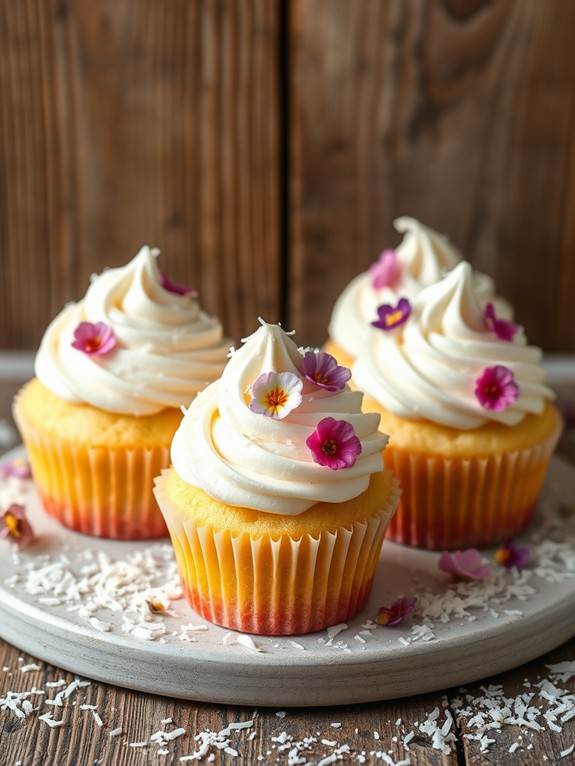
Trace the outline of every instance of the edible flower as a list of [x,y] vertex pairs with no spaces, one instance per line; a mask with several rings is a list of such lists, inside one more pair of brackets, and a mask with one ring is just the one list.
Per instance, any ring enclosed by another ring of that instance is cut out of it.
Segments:
[[320,465],[328,467],[333,470],[354,466],[357,457],[362,451],[361,443],[356,435],[352,424],[344,420],[336,420],[330,416],[319,421],[314,432],[306,439],[306,444],[311,451],[313,460]]
[[488,577],[492,571],[490,565],[481,565],[481,555],[477,549],[472,548],[450,554],[447,550],[443,552],[439,560],[438,565],[440,570],[453,575],[460,579],[467,580],[482,580]]
[[302,402],[301,392],[303,385],[302,380],[295,374],[288,372],[277,373],[271,372],[260,375],[251,387],[252,398],[248,406],[253,412],[277,419],[283,419]]
[[370,269],[371,283],[373,288],[377,289],[385,287],[393,288],[396,284],[401,274],[401,267],[397,257],[396,251],[392,249],[385,249],[379,256],[378,261],[371,265]]
[[336,359],[331,355],[325,352],[319,352],[307,351],[303,359],[302,366],[302,371],[306,379],[324,389],[330,391],[334,391],[343,390],[347,382],[351,377],[351,372],[348,368],[338,365]]
[[504,410],[511,405],[517,400],[519,393],[519,387],[515,382],[513,372],[508,368],[502,365],[497,365],[493,367],[485,368],[479,378],[477,378],[475,388],[475,394],[479,402],[484,409],[489,409],[499,412]]
[[518,330],[518,326],[514,322],[507,320],[498,318],[495,313],[495,309],[492,303],[488,302],[486,305],[484,311],[484,321],[489,330],[493,332],[499,340],[512,341]]
[[394,601],[390,607],[380,607],[377,615],[375,618],[375,622],[383,626],[392,626],[398,624],[414,609],[417,602],[417,598],[411,598],[403,597]]
[[181,296],[187,295],[195,299],[198,295],[198,292],[194,288],[178,285],[172,282],[165,273],[160,273],[160,285],[167,291]]
[[34,539],[34,533],[30,524],[26,517],[25,509],[23,505],[17,504],[12,504],[8,508],[0,517],[0,539],[7,539],[19,547],[22,547]]
[[529,548],[519,546],[515,546],[511,538],[508,538],[500,549],[496,551],[495,558],[496,562],[507,569],[515,568],[520,569],[526,566],[528,562],[530,554]]
[[0,477],[14,477],[22,479],[31,479],[31,472],[29,464],[24,458],[16,458],[0,466]]
[[375,327],[383,330],[388,331],[406,322],[411,313],[411,306],[407,298],[401,298],[396,307],[388,304],[380,305],[377,309],[379,319],[370,323]]
[[105,355],[116,347],[117,343],[113,330],[110,326],[103,322],[92,323],[90,322],[80,322],[74,333],[74,340],[71,345],[75,348],[89,355]]

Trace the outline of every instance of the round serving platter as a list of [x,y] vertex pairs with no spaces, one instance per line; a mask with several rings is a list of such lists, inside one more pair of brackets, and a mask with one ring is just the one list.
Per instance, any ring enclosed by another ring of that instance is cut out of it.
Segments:
[[[192,611],[180,595],[174,562],[169,541],[117,542],[87,537],[64,529],[42,511],[32,480],[0,477],[0,503],[22,499],[37,537],[30,546],[19,552],[0,540],[0,637],[33,656],[86,677],[145,692],[186,699],[227,704],[278,706],[336,705],[382,700],[439,690],[467,683],[504,671],[544,654],[575,634],[575,468],[554,457],[532,526],[514,543],[530,547],[530,563],[524,570],[506,570],[494,564],[491,576],[482,582],[457,582],[437,568],[439,554],[384,542],[370,601],[355,619],[320,633],[288,637],[245,636],[208,623]],[[403,595],[418,598],[415,610],[395,627],[381,627],[373,621],[379,609]],[[3,463],[25,455],[21,449],[4,457]],[[494,549],[482,551],[485,561],[493,563]]]

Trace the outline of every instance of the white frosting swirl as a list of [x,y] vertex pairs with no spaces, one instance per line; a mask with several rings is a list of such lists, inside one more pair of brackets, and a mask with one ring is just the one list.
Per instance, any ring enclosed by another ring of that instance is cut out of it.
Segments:
[[[542,413],[546,399],[553,399],[553,392],[544,385],[546,372],[540,364],[541,350],[528,345],[523,331],[520,327],[512,341],[501,340],[486,327],[483,310],[474,287],[472,267],[467,263],[461,262],[439,282],[422,290],[412,303],[412,313],[405,323],[390,331],[371,329],[366,346],[353,367],[354,378],[357,385],[379,403],[386,410],[406,419],[424,419],[459,429],[472,429],[491,421],[511,426],[521,421],[527,413]],[[519,396],[515,402],[502,411],[483,409],[475,395],[475,384],[485,368],[502,365],[510,369],[519,388]]]
[[[395,285],[377,288],[373,287],[371,273],[367,271],[360,274],[351,281],[337,299],[332,312],[328,330],[330,337],[346,352],[353,357],[357,356],[359,350],[366,342],[371,322],[377,319],[377,307],[383,304],[395,305],[400,297],[407,297],[410,301],[425,287],[436,282],[462,259],[461,253],[442,235],[413,218],[404,216],[396,219],[394,225],[397,231],[406,235],[395,251],[400,269],[400,275]],[[503,300],[494,297],[495,291],[493,279],[477,271],[474,275],[475,288],[482,302],[493,301],[496,305],[500,316],[511,317],[511,309]]]
[[[327,391],[306,380],[302,374],[302,355],[295,344],[279,326],[262,323],[261,327],[233,354],[220,379],[206,388],[190,405],[172,442],[171,458],[175,470],[184,481],[203,490],[212,497],[227,504],[278,514],[298,515],[319,501],[338,503],[356,497],[368,488],[371,475],[383,469],[382,451],[388,438],[378,431],[379,414],[360,412],[363,394],[348,387],[338,391]],[[305,440],[314,432],[318,422],[327,416],[351,423],[363,449],[353,466],[336,470],[315,463]],[[251,386],[263,373],[288,372],[302,378],[302,403],[281,421],[253,412],[249,407]]]
[[[206,314],[192,295],[179,295],[162,287],[161,276],[156,261],[160,251],[144,246],[132,261],[124,267],[109,269],[94,277],[84,299],[66,306],[47,328],[35,360],[35,372],[40,381],[55,394],[72,403],[87,403],[103,410],[140,416],[156,413],[168,407],[176,408],[188,404],[205,385],[218,377],[226,363],[230,342],[222,337],[222,327],[218,320]],[[73,347],[74,333],[80,322],[103,322],[112,328],[117,341],[117,347],[105,355],[87,354]]]

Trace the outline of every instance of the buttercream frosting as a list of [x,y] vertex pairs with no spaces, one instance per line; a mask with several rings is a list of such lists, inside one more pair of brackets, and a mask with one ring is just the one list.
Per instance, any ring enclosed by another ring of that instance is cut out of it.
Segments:
[[[172,443],[171,456],[174,469],[185,482],[202,489],[210,496],[226,504],[284,515],[298,515],[319,501],[339,503],[356,497],[368,488],[371,475],[383,469],[382,451],[388,438],[378,431],[379,414],[361,412],[363,394],[345,384],[341,390],[331,391],[319,387],[305,378],[302,372],[303,353],[280,326],[262,323],[261,327],[233,353],[220,379],[210,385],[196,397],[187,410]],[[336,470],[315,463],[306,442],[315,430],[319,421],[327,417],[350,422],[361,444],[361,452],[352,466]],[[250,409],[251,389],[260,376],[271,372],[293,374],[302,380],[301,403],[282,419],[278,420]]]
[[[226,363],[230,342],[224,338],[221,323],[203,311],[194,294],[178,294],[163,286],[157,262],[159,250],[144,246],[128,265],[118,268],[110,268],[93,277],[84,299],[66,306],[47,328],[35,359],[35,372],[40,381],[55,394],[72,403],[86,403],[103,410],[139,416],[153,414],[170,407],[175,408],[185,405],[207,384],[218,377]],[[87,354],[72,346],[75,331],[81,322],[97,323],[102,322],[111,327],[116,339],[116,347],[107,354]]]
[[[346,352],[354,358],[367,338],[370,322],[377,318],[377,306],[396,303],[399,297],[407,297],[410,301],[425,287],[436,282],[462,259],[461,253],[442,235],[411,217],[402,216],[396,219],[394,225],[397,231],[404,234],[403,240],[395,250],[399,273],[398,279],[390,286],[374,287],[370,271],[362,272],[347,285],[334,304],[328,330],[329,336]],[[495,296],[494,282],[489,276],[476,271],[474,275],[475,288],[482,302],[492,301],[496,303],[500,316],[511,316],[511,309],[505,302]]]
[[[458,429],[473,429],[491,421],[513,426],[521,421],[527,413],[542,413],[546,401],[553,398],[553,392],[544,384],[546,373],[540,362],[542,354],[540,349],[528,345],[523,329],[519,327],[511,341],[500,339],[487,325],[483,308],[474,285],[473,270],[467,262],[461,262],[439,282],[424,289],[412,300],[411,314],[405,323],[387,332],[371,327],[365,347],[352,368],[355,384],[380,404],[386,410],[406,419],[423,419]],[[517,400],[501,411],[483,408],[475,393],[476,382],[484,370],[498,365],[504,366],[512,372],[520,391]]]

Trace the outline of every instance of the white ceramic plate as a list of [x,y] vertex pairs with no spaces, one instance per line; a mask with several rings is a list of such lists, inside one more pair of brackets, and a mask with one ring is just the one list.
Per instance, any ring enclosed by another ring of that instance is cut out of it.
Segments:
[[[575,499],[575,469],[556,457],[552,462],[535,521],[517,543],[531,547],[531,562],[523,572],[508,571],[494,565],[492,576],[484,582],[457,583],[437,569],[438,554],[385,543],[370,600],[360,615],[344,626],[312,635],[288,637],[246,637],[206,623],[181,599],[172,601],[168,613],[152,617],[144,600],[163,591],[175,593],[177,578],[169,544],[113,543],[68,532],[42,512],[32,482],[0,479],[0,501],[23,494],[38,539],[25,551],[12,553],[7,542],[0,541],[0,637],[35,657],[81,675],[133,689],[180,698],[228,704],[279,706],[337,705],[388,699],[434,691],[474,681],[519,665],[553,649],[575,634],[575,515],[571,512]],[[402,595],[419,597],[417,607],[399,626],[386,628],[372,624],[377,610]],[[492,559],[494,550],[483,551],[486,560]],[[118,582],[123,582],[127,594],[120,594]]]

